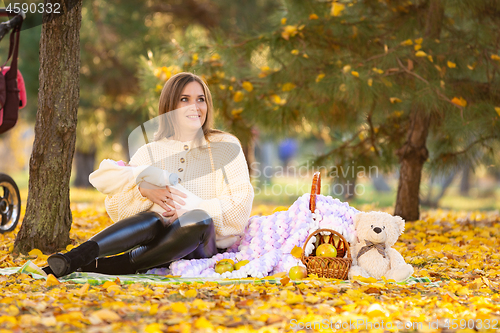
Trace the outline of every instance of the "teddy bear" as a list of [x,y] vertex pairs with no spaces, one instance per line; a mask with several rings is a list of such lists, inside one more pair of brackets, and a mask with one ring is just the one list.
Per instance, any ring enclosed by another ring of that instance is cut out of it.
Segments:
[[373,212],[363,212],[359,213],[354,216],[354,225],[357,237],[353,246],[351,246],[352,258],[352,265],[347,277],[352,280],[354,276],[371,277],[379,279],[383,276],[388,279],[392,279],[399,282],[404,280],[411,276],[414,271],[412,266],[405,263],[404,259],[400,253],[392,247],[404,230],[405,222],[400,216],[392,216],[386,212]]

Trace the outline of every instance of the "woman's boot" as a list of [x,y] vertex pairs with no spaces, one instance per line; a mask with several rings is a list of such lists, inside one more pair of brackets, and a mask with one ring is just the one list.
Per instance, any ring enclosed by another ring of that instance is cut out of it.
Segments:
[[52,271],[56,277],[60,277],[71,273],[77,270],[77,269],[95,259],[99,254],[99,247],[97,243],[93,241],[87,241],[79,246],[64,254],[58,253],[51,255],[47,260],[49,266]]
[[47,260],[50,268],[56,277],[60,277],[74,272],[81,267],[89,265],[98,257],[113,255],[130,250],[136,246],[146,244],[150,242],[164,229],[163,220],[159,214],[152,212],[143,212],[138,214],[124,219],[106,228],[94,236],[88,241],[64,254],[58,253],[51,256]]

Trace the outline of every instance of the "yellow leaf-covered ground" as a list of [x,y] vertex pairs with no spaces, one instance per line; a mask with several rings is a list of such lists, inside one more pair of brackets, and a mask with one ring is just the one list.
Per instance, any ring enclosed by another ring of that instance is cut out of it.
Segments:
[[[437,210],[424,212],[420,221],[406,224],[406,231],[395,246],[415,269],[415,276],[426,276],[438,284],[395,285],[381,282],[365,281],[343,284],[327,279],[312,279],[305,283],[297,284],[283,280],[286,285],[237,285],[219,286],[213,283],[163,286],[135,284],[124,285],[117,281],[98,286],[62,283],[56,280],[35,280],[25,273],[0,277],[0,332],[250,332],[254,332],[413,331],[425,332],[440,331],[470,332],[475,331],[500,331],[500,280],[499,255],[500,217],[498,213],[471,212],[453,212]],[[70,237],[78,244],[111,223],[101,205],[94,206],[72,205],[74,220]],[[42,267],[48,258],[35,248],[29,255],[16,258],[10,255],[17,230],[12,233],[0,235],[0,267],[22,266],[28,259]],[[256,206],[252,214],[271,214],[276,207]]]

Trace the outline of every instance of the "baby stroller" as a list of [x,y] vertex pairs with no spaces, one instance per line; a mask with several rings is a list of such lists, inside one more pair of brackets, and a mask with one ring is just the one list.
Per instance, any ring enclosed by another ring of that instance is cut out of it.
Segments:
[[[9,16],[10,20],[0,23],[0,42],[11,29],[9,51],[7,61],[1,66],[0,75],[0,134],[10,130],[17,123],[18,109],[26,106],[26,93],[23,78],[17,68],[17,63],[20,31],[25,15],[22,11],[12,12],[4,8],[0,8],[0,16]],[[20,218],[21,203],[19,190],[14,180],[6,174],[0,173],[0,234],[14,230]],[[12,56],[11,66],[5,66]]]

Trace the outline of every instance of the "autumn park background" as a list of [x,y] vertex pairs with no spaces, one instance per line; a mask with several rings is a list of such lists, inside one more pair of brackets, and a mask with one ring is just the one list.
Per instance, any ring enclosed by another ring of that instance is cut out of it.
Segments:
[[[492,321],[500,321],[499,272],[500,146],[500,0],[343,0],[335,1],[267,0],[233,1],[227,0],[71,1],[66,2],[67,14],[51,19],[28,14],[21,32],[19,67],[26,83],[28,102],[15,128],[0,137],[0,172],[8,174],[19,184],[23,215],[15,231],[0,235],[0,268],[22,266],[28,259],[43,267],[49,254],[81,243],[112,222],[104,210],[104,195],[91,187],[88,176],[104,158],[129,161],[127,137],[135,127],[157,115],[159,94],[167,79],[178,72],[191,71],[203,77],[211,90],[216,111],[216,127],[237,135],[243,146],[255,191],[252,215],[267,215],[291,205],[299,196],[310,191],[313,171],[323,171],[321,193],[339,198],[362,211],[380,210],[401,216],[408,222],[396,248],[415,269],[414,277],[428,277],[431,282],[404,286],[365,280],[348,284],[314,277],[299,285],[291,282],[218,286],[214,284],[130,285],[117,281],[102,286],[37,280],[26,274],[0,275],[0,331],[123,331],[170,332],[241,331],[277,332],[294,331],[289,321],[354,320],[423,322],[425,327],[398,331],[496,331]],[[8,54],[8,37],[0,43],[1,55]],[[472,320],[474,325],[460,325],[460,319]],[[43,143],[54,142],[60,154]],[[52,119],[41,119],[51,109]],[[435,329],[428,325],[433,321],[440,323]],[[63,208],[54,209],[53,201]]]

